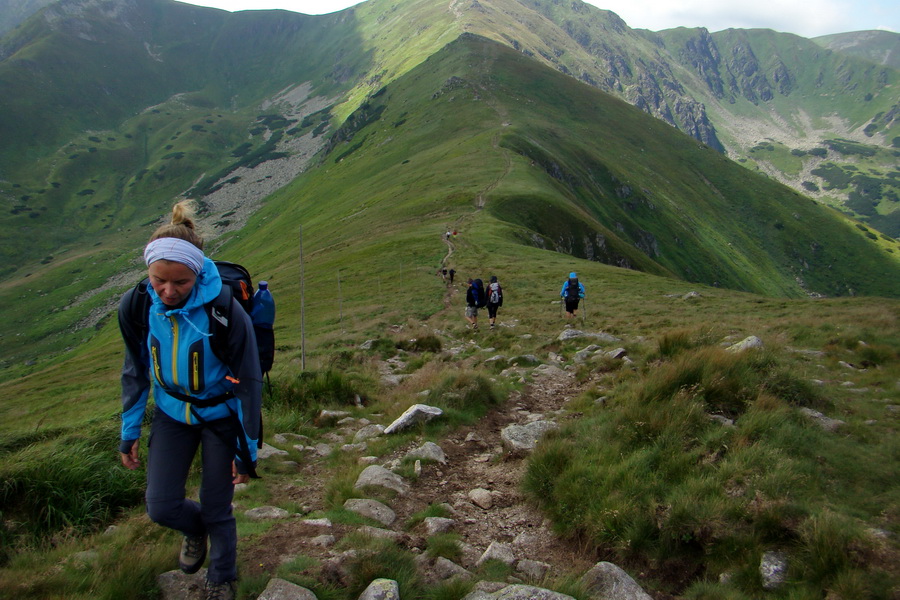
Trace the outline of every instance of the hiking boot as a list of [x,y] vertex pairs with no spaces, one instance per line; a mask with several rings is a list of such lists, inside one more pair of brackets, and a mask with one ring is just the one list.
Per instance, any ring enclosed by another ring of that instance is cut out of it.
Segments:
[[179,559],[179,566],[183,573],[190,574],[194,574],[201,568],[205,560],[207,553],[207,537],[205,534],[198,536],[184,536]]
[[236,588],[235,581],[217,583],[207,580],[206,585],[206,600],[234,600],[236,597]]

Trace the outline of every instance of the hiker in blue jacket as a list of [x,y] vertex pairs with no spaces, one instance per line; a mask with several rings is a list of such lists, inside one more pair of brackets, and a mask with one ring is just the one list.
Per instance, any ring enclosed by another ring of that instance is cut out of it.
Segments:
[[574,318],[579,305],[580,299],[585,298],[585,288],[583,284],[579,282],[575,272],[571,272],[568,279],[563,284],[560,293],[561,298],[563,298],[565,305],[566,318],[570,319]]
[[[209,552],[206,598],[235,598],[237,531],[231,505],[235,484],[247,482],[255,468],[262,385],[259,360],[251,319],[235,300],[227,333],[227,360],[219,360],[210,349],[210,314],[204,305],[216,299],[223,285],[216,266],[202,251],[203,240],[196,232],[189,206],[181,202],[174,207],[171,224],[158,228],[143,252],[149,275],[147,290],[151,300],[148,334],[138,330],[126,314],[133,288],[120,303],[119,322],[126,348],[121,380],[123,409],[120,451],[123,465],[131,470],[140,466],[139,439],[151,384],[155,403],[147,453],[147,513],[153,521],[184,534],[178,565],[185,573],[197,573]],[[186,481],[194,456],[201,445],[202,470],[198,502],[186,497]]]

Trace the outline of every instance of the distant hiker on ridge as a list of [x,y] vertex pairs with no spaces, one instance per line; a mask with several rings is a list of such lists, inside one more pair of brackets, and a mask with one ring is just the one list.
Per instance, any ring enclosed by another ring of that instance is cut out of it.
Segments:
[[575,317],[576,310],[578,309],[580,299],[585,297],[585,286],[579,282],[575,272],[571,272],[568,279],[563,284],[560,294],[561,298],[563,298],[565,303],[566,318],[571,319]]
[[[137,288],[133,288],[121,299],[119,322],[126,349],[121,379],[123,408],[120,449],[122,465],[132,470],[140,466],[139,441],[151,387],[155,405],[146,456],[146,509],[151,521],[183,533],[179,564],[182,571],[191,575],[199,571],[209,553],[206,599],[233,600],[236,594],[237,528],[232,506],[235,483],[246,483],[255,473],[257,442],[259,437],[262,381],[260,361],[252,320],[233,296],[230,323],[227,330],[227,358],[219,359],[210,341],[214,308],[209,308],[218,298],[224,285],[217,265],[203,253],[203,239],[197,234],[189,205],[184,201],[173,208],[171,223],[157,228],[143,252],[149,275],[146,330],[127,317]],[[202,445],[199,502],[186,497],[186,485],[195,457]]]
[[455,269],[451,268],[448,273],[449,275],[449,281],[451,286],[453,285],[454,281],[455,273],[456,273]]
[[488,311],[490,325],[490,329],[494,329],[498,309],[503,303],[503,292],[498,280],[497,276],[490,276],[490,283],[487,290],[487,302],[486,306]]

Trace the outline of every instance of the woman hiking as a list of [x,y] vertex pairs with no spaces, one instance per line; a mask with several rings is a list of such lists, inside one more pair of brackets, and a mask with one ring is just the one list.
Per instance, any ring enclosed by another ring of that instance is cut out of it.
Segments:
[[[146,288],[150,303],[143,331],[128,312],[141,286],[129,290],[120,303],[119,322],[126,349],[121,381],[123,407],[120,452],[123,465],[130,470],[140,466],[139,437],[151,383],[155,402],[147,452],[146,510],[152,521],[184,534],[178,565],[186,573],[196,573],[210,554],[206,580],[207,600],[235,599],[237,531],[231,505],[235,484],[247,482],[255,467],[262,383],[254,333],[250,319],[234,298],[227,334],[226,358],[220,359],[212,352],[208,304],[217,298],[223,285],[215,263],[203,255],[203,239],[197,234],[190,206],[185,202],[174,205],[171,222],[155,230],[143,252],[150,280]],[[202,448],[199,502],[186,497],[186,482],[197,448]]]

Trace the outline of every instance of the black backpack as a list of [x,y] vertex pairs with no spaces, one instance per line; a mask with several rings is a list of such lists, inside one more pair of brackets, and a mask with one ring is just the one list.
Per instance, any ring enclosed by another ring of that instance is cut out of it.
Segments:
[[569,278],[566,290],[566,300],[576,300],[580,298],[580,287],[577,278],[573,279]]
[[485,307],[487,303],[487,297],[483,283],[482,279],[475,279],[473,282],[473,292],[476,303],[476,307],[481,308]]

